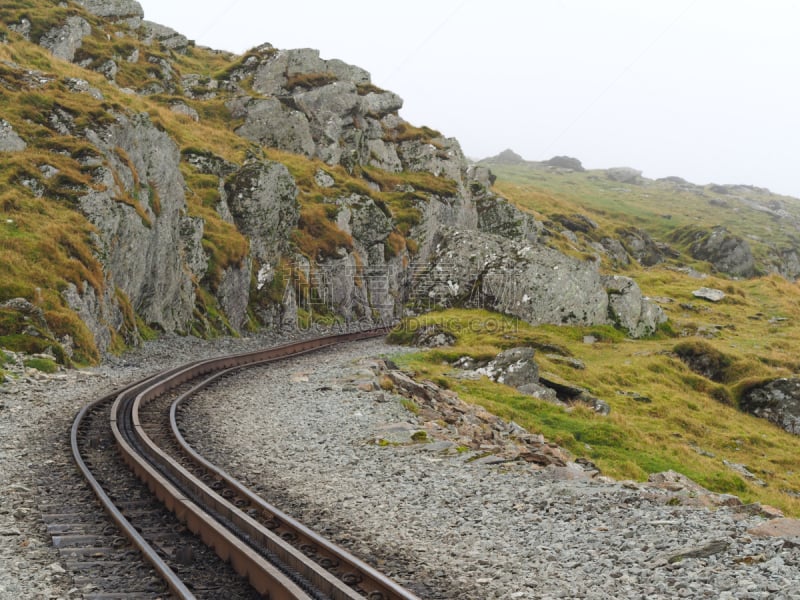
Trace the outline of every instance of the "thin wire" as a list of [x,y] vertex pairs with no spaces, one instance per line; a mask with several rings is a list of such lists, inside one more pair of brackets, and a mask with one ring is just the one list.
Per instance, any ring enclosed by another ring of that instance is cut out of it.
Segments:
[[547,145],[542,153],[543,156],[581,120],[632,68],[636,64],[663,38],[666,34],[699,0],[694,0],[682,11],[658,34],[644,50],[623,69],[619,73],[572,121]]

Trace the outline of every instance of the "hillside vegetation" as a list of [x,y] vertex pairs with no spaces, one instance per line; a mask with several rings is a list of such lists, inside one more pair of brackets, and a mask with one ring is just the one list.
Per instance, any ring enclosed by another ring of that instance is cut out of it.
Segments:
[[[209,337],[315,324],[382,323],[437,308],[421,320],[436,322],[455,336],[455,345],[409,355],[405,365],[595,461],[607,475],[642,479],[652,472],[675,468],[710,488],[772,503],[800,515],[800,477],[794,469],[798,437],[738,410],[741,398],[763,382],[796,375],[800,364],[799,202],[748,186],[695,186],[676,177],[652,182],[631,169],[586,172],[573,158],[542,163],[496,160],[471,165],[456,142],[430,127],[410,125],[399,116],[401,98],[372,84],[368,72],[310,49],[279,50],[266,43],[239,56],[198,46],[173,29],[146,21],[138,2],[13,0],[0,8],[0,348],[37,355],[23,359],[33,368],[90,364],[165,332]],[[461,379],[451,363],[463,356],[485,359],[512,345],[532,345],[541,370],[555,379],[584,387],[611,407],[610,416],[600,416],[579,405],[566,410],[487,381]],[[692,295],[700,286],[720,290],[725,297],[714,303]],[[8,376],[8,356],[0,350],[0,383]],[[580,359],[586,368],[577,370],[562,358]],[[748,467],[749,477],[724,462]]]
[[[657,301],[670,320],[650,339],[631,340],[613,329],[543,325],[536,327],[494,313],[450,310],[412,319],[394,335],[400,341],[413,339],[414,331],[436,324],[456,337],[455,345],[410,354],[402,365],[472,401],[543,434],[573,452],[596,463],[604,473],[619,478],[646,479],[649,474],[670,469],[681,472],[710,489],[777,506],[789,514],[800,515],[800,471],[796,467],[800,438],[769,422],[742,412],[738,407],[743,392],[764,381],[797,375],[800,365],[800,285],[774,273],[736,279],[716,272],[710,263],[694,259],[676,240],[675,232],[688,226],[707,231],[720,224],[753,243],[755,256],[762,257],[783,244],[793,244],[793,226],[758,209],[739,203],[722,190],[685,191],[692,184],[641,180],[634,184],[609,180],[604,171],[586,172],[549,168],[541,164],[505,165],[485,160],[497,177],[493,188],[556,230],[566,230],[559,216],[570,215],[567,225],[591,220],[592,226],[563,237],[555,234],[550,242],[572,253],[594,253],[606,271],[634,277],[644,293]],[[582,387],[611,406],[611,413],[604,417],[578,404],[568,411],[489,380],[467,380],[453,363],[465,355],[482,361],[514,346],[533,346],[541,374]],[[673,244],[675,251],[657,264],[648,267],[633,259],[622,265],[598,244],[633,228],[647,232],[655,241]],[[795,215],[800,214],[800,201],[749,188],[748,195]],[[709,302],[692,295],[701,286],[722,290],[726,295],[720,302]],[[692,357],[702,357],[705,371],[690,368]],[[744,465],[754,477],[747,477],[730,465]],[[578,370],[563,356],[579,360],[586,368]],[[727,209],[713,202],[726,197]]]

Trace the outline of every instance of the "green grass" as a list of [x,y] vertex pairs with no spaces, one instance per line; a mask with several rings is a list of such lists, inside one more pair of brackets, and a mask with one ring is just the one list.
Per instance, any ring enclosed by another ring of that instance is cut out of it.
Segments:
[[[456,345],[400,356],[395,362],[421,377],[434,380],[457,392],[462,399],[477,404],[498,415],[513,420],[568,449],[576,457],[585,457],[596,463],[605,474],[618,478],[644,480],[652,473],[671,469],[682,473],[715,492],[737,494],[746,502],[759,501],[780,507],[789,514],[800,515],[800,502],[782,490],[800,491],[800,473],[788,466],[800,450],[800,439],[767,422],[740,412],[731,402],[720,402],[721,390],[729,397],[736,393],[736,386],[753,378],[790,375],[784,363],[793,361],[794,344],[783,349],[757,347],[757,353],[766,352],[775,364],[770,366],[744,349],[755,342],[769,324],[747,320],[749,329],[727,329],[718,338],[696,342],[725,351],[742,365],[728,384],[719,384],[694,373],[672,352],[679,340],[665,336],[632,341],[604,328],[530,326],[517,320],[483,311],[449,310],[407,320],[408,326],[395,329],[390,338],[397,342],[410,342],[417,327],[437,324],[456,336]],[[486,360],[506,348],[525,345],[538,349],[535,358],[543,374],[582,386],[611,406],[611,415],[604,417],[579,404],[569,411],[483,378],[477,381],[461,379],[451,363],[463,355]],[[765,489],[747,482],[724,466],[722,460],[743,463],[768,484]],[[577,372],[561,362],[548,358],[548,354],[571,356],[583,361],[587,369]],[[711,322],[734,316],[741,307],[721,306],[706,317]],[[737,283],[748,288],[770,287],[771,279]],[[582,337],[591,333],[600,341],[585,345]],[[714,459],[695,452],[696,446],[715,455]],[[638,402],[633,393],[650,398],[650,403]],[[782,304],[781,294],[769,297]],[[684,321],[676,315],[678,328]]]
[[[731,233],[747,240],[757,260],[764,261],[770,249],[796,248],[798,243],[796,231],[787,219],[778,219],[764,211],[752,209],[749,203],[730,194],[721,194],[709,185],[696,190],[680,190],[668,182],[652,181],[642,185],[625,184],[608,180],[603,171],[593,171],[564,173],[525,165],[509,165],[489,164],[498,179],[494,189],[525,210],[530,211],[544,220],[559,214],[584,214],[600,225],[593,237],[613,236],[621,226],[634,227],[644,230],[657,240],[669,243],[684,253],[681,262],[694,264],[687,252],[686,234],[699,227],[707,231],[714,226],[723,226]],[[748,188],[745,198],[753,203],[768,207],[777,199],[795,219],[800,218],[800,203],[795,199]],[[707,265],[697,263],[701,270],[709,270]]]
[[31,358],[23,361],[24,366],[30,368],[49,374],[55,373],[58,369],[58,364],[54,360],[39,358]]

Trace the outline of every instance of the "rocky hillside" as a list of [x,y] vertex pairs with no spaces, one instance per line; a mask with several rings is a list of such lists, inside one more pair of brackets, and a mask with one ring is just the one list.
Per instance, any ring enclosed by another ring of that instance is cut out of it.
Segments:
[[76,2],[21,0],[0,5],[0,261],[0,346],[31,352],[51,351],[61,362],[87,363],[163,331],[205,336],[315,321],[384,321],[432,307],[472,306],[496,309],[534,323],[615,324],[631,336],[651,335],[665,318],[630,279],[603,275],[596,256],[562,252],[551,228],[494,193],[489,169],[468,164],[456,140],[400,119],[401,98],[372,84],[368,72],[338,60],[324,60],[316,49],[279,50],[266,43],[240,56],[198,47],[174,29],[147,21],[135,0],[83,0]]
[[[767,189],[744,185],[693,184],[679,177],[670,177],[654,180],[643,177],[641,171],[627,167],[587,171],[577,158],[558,156],[542,162],[527,161],[510,149],[478,163],[492,169],[503,181],[499,189],[519,204],[538,213],[538,218],[583,251],[596,254],[608,269],[625,270],[632,264],[648,267],[659,265],[693,269],[732,278],[749,278],[774,273],[793,281],[800,277],[800,200],[772,193]],[[526,189],[534,189],[544,196],[536,203],[521,201]]]

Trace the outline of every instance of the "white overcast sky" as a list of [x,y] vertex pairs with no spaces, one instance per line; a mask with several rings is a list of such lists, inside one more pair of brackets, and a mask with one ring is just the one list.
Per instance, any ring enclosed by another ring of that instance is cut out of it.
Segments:
[[261,0],[140,0],[147,19],[172,27],[200,44],[239,53],[266,41],[279,48],[317,47],[323,58],[338,58],[370,70],[374,84],[398,93],[406,102],[400,114],[415,125],[428,125],[458,139],[468,157],[483,158],[510,147],[528,160],[543,160],[558,154],[578,157],[587,168],[635,167],[651,178],[676,175],[697,183],[744,183],[800,198],[800,1],[781,0],[415,0],[391,3],[379,0],[315,0],[272,2]]

